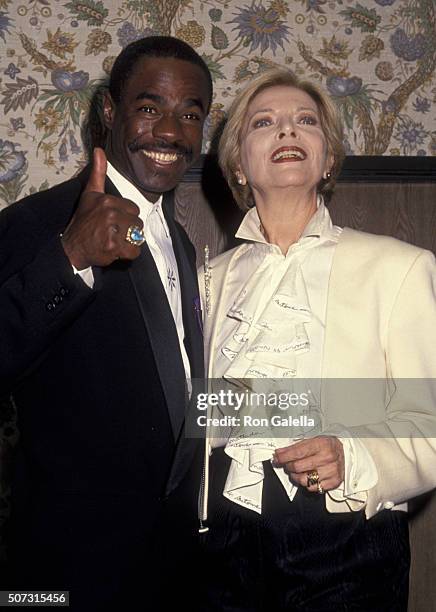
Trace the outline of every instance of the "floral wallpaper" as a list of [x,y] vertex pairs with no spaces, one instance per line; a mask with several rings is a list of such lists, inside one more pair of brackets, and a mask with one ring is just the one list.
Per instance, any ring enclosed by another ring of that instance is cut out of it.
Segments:
[[104,83],[115,57],[126,44],[140,37],[155,33],[175,35],[195,47],[207,62],[213,75],[215,90],[212,112],[206,126],[206,148],[234,93],[255,75],[274,64],[283,64],[322,83],[336,102],[344,121],[347,153],[351,155],[436,155],[436,6],[434,0],[235,0],[131,0],[103,2],[99,0],[0,0],[0,208],[36,190],[44,189],[72,175],[86,163],[86,151],[81,138],[81,128],[97,88]]

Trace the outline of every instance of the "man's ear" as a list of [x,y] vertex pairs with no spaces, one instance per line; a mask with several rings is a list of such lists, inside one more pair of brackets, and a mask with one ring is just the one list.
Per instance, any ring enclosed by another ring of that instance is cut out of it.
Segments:
[[112,130],[113,123],[115,116],[115,112],[116,108],[114,103],[109,92],[105,92],[103,100],[103,115],[104,123],[107,129]]

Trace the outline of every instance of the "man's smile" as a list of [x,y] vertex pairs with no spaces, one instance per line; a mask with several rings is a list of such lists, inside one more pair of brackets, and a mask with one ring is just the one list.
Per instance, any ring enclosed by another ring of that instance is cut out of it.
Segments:
[[147,157],[155,161],[166,164],[170,164],[175,162],[183,156],[176,153],[165,153],[161,152],[142,149],[142,153]]

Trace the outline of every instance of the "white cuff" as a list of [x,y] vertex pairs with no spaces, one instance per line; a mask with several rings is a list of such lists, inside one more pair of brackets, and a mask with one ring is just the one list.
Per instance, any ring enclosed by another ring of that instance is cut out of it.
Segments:
[[82,270],[77,270],[74,265],[72,265],[73,271],[75,275],[79,275],[88,287],[92,289],[94,285],[94,278],[93,274],[92,267],[89,267]]
[[365,493],[376,485],[378,481],[378,474],[376,466],[370,453],[363,443],[361,439],[349,436],[340,438],[344,448],[345,464],[344,492],[344,496],[352,498],[357,494],[361,493]]
[[343,446],[345,466],[344,473],[344,480],[339,487],[328,492],[329,496],[336,502],[341,502],[346,501],[351,510],[360,510],[366,503],[368,495],[368,491],[376,485],[378,481],[378,474],[376,466],[370,453],[360,438],[354,438],[346,429],[342,429],[339,433],[323,432],[324,435],[335,435],[339,439]]

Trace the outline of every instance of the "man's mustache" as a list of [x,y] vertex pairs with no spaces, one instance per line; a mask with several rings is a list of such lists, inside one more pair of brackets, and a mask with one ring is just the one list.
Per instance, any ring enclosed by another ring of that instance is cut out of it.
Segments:
[[188,163],[192,161],[193,157],[193,153],[192,149],[184,146],[175,144],[176,145],[169,144],[164,141],[155,141],[151,144],[146,144],[142,143],[137,140],[133,140],[128,146],[129,151],[132,153],[142,150],[150,151],[156,151],[168,153],[173,153],[184,157]]

